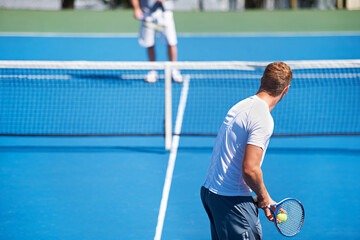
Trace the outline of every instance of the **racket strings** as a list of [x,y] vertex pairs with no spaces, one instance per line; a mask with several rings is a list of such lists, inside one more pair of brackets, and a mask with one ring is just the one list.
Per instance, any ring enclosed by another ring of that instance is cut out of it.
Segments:
[[294,200],[289,200],[284,202],[280,205],[279,212],[285,212],[282,210],[285,210],[287,215],[287,219],[285,222],[276,224],[281,233],[287,236],[292,236],[299,232],[304,220],[304,211],[302,206],[298,201]]

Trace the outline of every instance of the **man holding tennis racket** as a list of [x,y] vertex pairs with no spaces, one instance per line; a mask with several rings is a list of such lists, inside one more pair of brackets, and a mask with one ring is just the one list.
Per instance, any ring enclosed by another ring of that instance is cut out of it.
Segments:
[[[267,206],[276,204],[271,198],[264,184],[261,166],[274,126],[273,118],[270,113],[278,102],[282,99],[287,92],[292,78],[292,70],[283,62],[274,62],[267,66],[261,79],[261,83],[257,94],[239,102],[229,110],[218,133],[215,143],[210,164],[205,181],[201,189],[201,198],[211,223],[211,234],[213,240],[238,239],[262,239],[262,232],[257,207],[264,209],[266,217],[271,221],[275,220]],[[257,206],[252,199],[251,189],[258,197]]]
[[[177,39],[172,9],[173,9],[173,2],[170,0],[130,0],[134,8],[134,17],[141,21],[139,37],[139,44],[147,49],[148,57],[150,61],[156,61],[155,46],[154,48],[156,33],[160,33],[163,40],[167,44],[169,61],[177,61]],[[145,81],[152,83],[156,82],[158,80],[158,76],[157,72],[153,70],[148,73]],[[172,79],[176,82],[182,82],[183,80],[179,71],[173,68],[172,75]]]

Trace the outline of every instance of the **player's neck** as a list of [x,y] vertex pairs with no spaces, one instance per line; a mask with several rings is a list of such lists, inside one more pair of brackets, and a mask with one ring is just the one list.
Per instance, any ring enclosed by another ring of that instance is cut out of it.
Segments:
[[269,107],[269,111],[271,112],[274,108],[278,102],[280,100],[276,97],[274,97],[265,92],[259,92],[255,95],[257,96],[261,99],[266,102]]

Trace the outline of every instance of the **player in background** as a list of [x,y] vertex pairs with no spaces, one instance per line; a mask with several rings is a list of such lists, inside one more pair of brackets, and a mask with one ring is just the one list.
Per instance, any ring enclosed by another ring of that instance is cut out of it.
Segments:
[[[255,95],[239,102],[229,110],[220,128],[215,142],[210,164],[205,181],[201,189],[201,198],[210,221],[212,240],[235,239],[257,240],[262,239],[262,232],[258,212],[258,207],[263,209],[266,216],[270,221],[275,221],[267,205],[276,204],[271,198],[264,184],[261,166],[270,138],[273,132],[274,122],[270,113],[278,102],[282,99],[287,92],[292,78],[292,71],[285,63],[275,62],[267,66],[261,79],[260,88]],[[258,198],[257,207],[253,200],[251,191],[254,191]]]
[[[162,38],[167,44],[168,56],[169,61],[177,61],[177,38],[175,26],[172,9],[173,9],[173,2],[170,0],[131,0],[134,10],[134,17],[139,20],[143,19],[151,14],[157,23],[162,25],[165,27],[163,32],[161,32]],[[156,30],[146,27],[142,22],[140,27],[139,36],[139,44],[147,49],[147,54],[150,61],[156,61],[155,44]],[[154,69],[147,74],[145,81],[152,83],[156,82],[158,79],[158,74]],[[173,81],[182,83],[183,79],[179,71],[173,68],[172,73],[172,77]],[[161,2],[163,10],[160,8],[153,13],[149,12],[153,5],[157,2]]]

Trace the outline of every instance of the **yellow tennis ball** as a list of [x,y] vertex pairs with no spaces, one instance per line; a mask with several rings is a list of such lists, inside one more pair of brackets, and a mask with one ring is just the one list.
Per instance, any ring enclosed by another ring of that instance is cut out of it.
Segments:
[[282,223],[286,222],[287,220],[287,215],[288,214],[284,213],[281,212],[277,214],[277,220],[278,220]]

